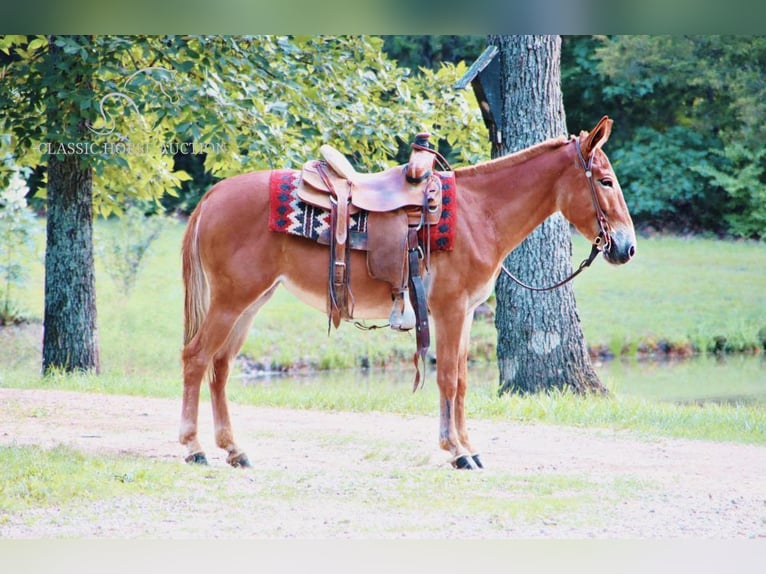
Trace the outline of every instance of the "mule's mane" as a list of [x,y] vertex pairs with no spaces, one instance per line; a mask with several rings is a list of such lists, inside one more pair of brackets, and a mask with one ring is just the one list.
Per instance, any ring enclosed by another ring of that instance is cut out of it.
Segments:
[[521,164],[544,153],[562,146],[571,140],[567,137],[562,136],[549,139],[529,147],[507,155],[480,163],[473,165],[461,167],[455,169],[455,174],[470,175],[494,172],[498,170],[507,168],[511,165]]

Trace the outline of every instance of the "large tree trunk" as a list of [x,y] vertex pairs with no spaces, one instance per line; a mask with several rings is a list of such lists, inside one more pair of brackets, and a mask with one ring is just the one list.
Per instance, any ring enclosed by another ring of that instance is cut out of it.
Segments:
[[[500,392],[535,392],[558,388],[567,388],[576,392],[605,391],[591,364],[584,338],[571,283],[549,292],[532,292],[517,285],[501,273],[496,285],[497,308],[495,321],[498,332],[497,352],[500,375]],[[502,99],[501,126],[502,142],[493,145],[492,156],[497,157],[524,148],[549,138],[568,134],[560,85],[560,64],[561,42],[559,36],[489,36],[489,43],[499,48]],[[569,224],[559,213],[546,220],[505,261],[506,267],[524,282],[536,286],[552,285],[572,271],[572,245]]]
[[[80,155],[72,154],[49,158],[47,174],[47,238],[45,262],[45,302],[42,368],[45,373],[52,369],[75,370],[100,370],[96,315],[96,303],[93,240],[92,167],[82,165]],[[74,107],[67,109],[56,106],[49,110],[47,121],[53,138],[69,132],[64,126],[79,111]],[[59,68],[64,76],[76,66],[66,66],[66,55],[51,42],[50,55],[54,63],[61,62],[65,64]],[[62,80],[61,85],[78,84],[88,79],[70,72],[71,77]],[[77,122],[82,142],[88,139],[83,119]]]

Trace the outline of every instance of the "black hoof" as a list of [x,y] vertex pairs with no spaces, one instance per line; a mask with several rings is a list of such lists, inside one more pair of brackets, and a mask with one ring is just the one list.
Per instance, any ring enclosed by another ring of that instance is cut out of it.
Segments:
[[452,466],[457,469],[461,469],[472,470],[476,468],[472,458],[467,455],[463,455],[458,457],[452,462]]
[[228,459],[228,463],[235,468],[253,468],[246,454],[241,452],[240,454]]
[[185,462],[189,464],[203,465],[207,465],[208,462],[203,452],[197,452],[186,457]]
[[479,454],[473,454],[471,457],[473,461],[477,468],[481,469],[485,468],[484,467],[480,459]]

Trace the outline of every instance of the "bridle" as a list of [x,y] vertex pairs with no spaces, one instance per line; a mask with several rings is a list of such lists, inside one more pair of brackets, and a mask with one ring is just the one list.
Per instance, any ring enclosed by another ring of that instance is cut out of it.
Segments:
[[608,221],[604,212],[599,203],[593,179],[592,167],[595,149],[586,161],[582,153],[579,137],[573,135],[578,159],[588,181],[596,217],[599,227],[599,231],[592,243],[592,248],[589,255],[570,276],[553,285],[546,287],[533,287],[523,282],[512,274],[505,266],[501,264],[501,269],[509,278],[522,287],[529,290],[539,292],[552,290],[560,287],[572,280],[593,262],[599,253],[609,249],[611,244]]
[[606,216],[600,205],[593,180],[592,165],[595,154],[595,150],[592,151],[588,159],[587,163],[582,154],[579,137],[574,137],[578,159],[584,171],[589,184],[595,213],[599,227],[599,232],[593,242],[593,246],[600,247],[602,251],[609,249],[611,245],[611,241],[609,233],[609,224]]

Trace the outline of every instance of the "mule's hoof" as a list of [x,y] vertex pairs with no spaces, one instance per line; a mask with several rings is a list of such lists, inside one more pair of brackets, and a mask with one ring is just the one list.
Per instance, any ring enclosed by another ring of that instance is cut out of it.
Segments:
[[189,464],[206,465],[208,464],[205,454],[202,452],[198,452],[190,455],[185,458],[185,462]]
[[472,457],[468,455],[461,455],[452,461],[452,466],[457,469],[473,470],[477,468]]
[[471,455],[471,457],[473,461],[477,468],[481,469],[485,468],[484,467],[481,461],[478,453]]
[[232,467],[237,468],[253,468],[246,454],[243,452],[230,457],[226,460]]

